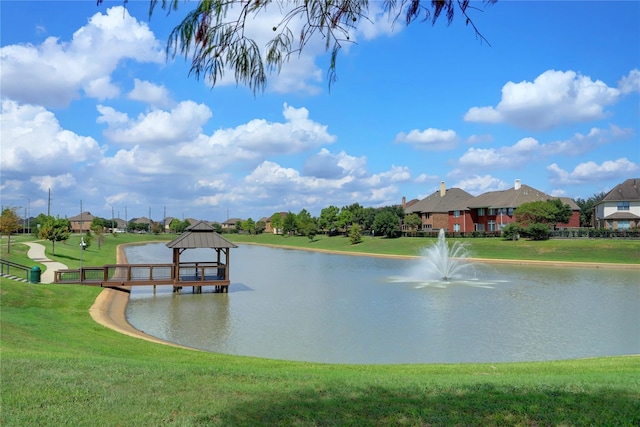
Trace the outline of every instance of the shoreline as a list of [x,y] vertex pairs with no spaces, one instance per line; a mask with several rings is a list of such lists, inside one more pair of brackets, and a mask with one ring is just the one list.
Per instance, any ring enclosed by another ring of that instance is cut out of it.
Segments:
[[[132,326],[127,320],[126,311],[129,300],[129,293],[115,289],[105,288],[100,293],[89,310],[90,314],[94,321],[106,327],[122,334],[156,343],[198,351],[203,351],[198,349],[181,345],[152,336]],[[565,267],[582,268],[596,268],[629,269],[640,270],[640,264],[616,264],[585,262],[542,261],[522,260],[508,260],[473,258],[467,258],[468,261],[492,264],[505,264],[527,266]],[[303,250],[343,255],[364,256],[398,259],[417,259],[421,256],[393,255],[335,251],[291,247],[279,245],[260,245],[270,247],[294,250]],[[117,264],[128,264],[124,250],[125,246],[137,244],[128,243],[117,246]],[[254,243],[240,243],[238,244],[259,245]]]
[[[129,292],[122,291],[114,289],[106,288],[102,290],[89,310],[90,314],[94,321],[106,327],[122,334],[156,343],[198,351],[202,351],[194,348],[185,346],[161,339],[147,334],[143,331],[137,329],[128,322],[126,315],[126,311],[129,301]],[[117,246],[117,264],[129,264],[124,251],[124,247],[132,244],[122,244]]]

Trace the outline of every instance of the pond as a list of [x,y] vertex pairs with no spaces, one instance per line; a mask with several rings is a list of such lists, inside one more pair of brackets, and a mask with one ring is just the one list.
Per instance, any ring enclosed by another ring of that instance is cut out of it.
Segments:
[[[135,327],[159,338],[207,351],[288,360],[356,364],[443,363],[538,361],[640,353],[640,271],[598,268],[581,269],[575,268],[477,265],[467,271],[468,280],[422,285],[400,279],[420,266],[421,261],[339,255],[245,245],[231,251],[230,262],[231,285],[228,294],[214,294],[206,287],[203,294],[190,294],[191,288],[184,288],[182,295],[172,294],[172,286],[158,286],[154,294],[152,287],[134,287],[127,310],[128,321]],[[171,262],[171,251],[163,243],[126,247],[129,263]],[[187,250],[182,259],[205,260],[212,250]]]

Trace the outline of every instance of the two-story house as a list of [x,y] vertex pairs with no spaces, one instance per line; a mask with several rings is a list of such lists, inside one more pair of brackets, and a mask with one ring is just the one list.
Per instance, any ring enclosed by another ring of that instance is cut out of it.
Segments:
[[554,199],[560,199],[562,203],[570,206],[572,210],[572,216],[567,224],[556,224],[557,227],[580,227],[580,209],[572,199],[568,198],[550,196],[532,187],[522,184],[520,180],[516,179],[513,188],[507,190],[487,192],[476,197],[466,203],[466,211],[462,205],[457,206],[457,211],[450,212],[454,220],[457,212],[461,220],[462,225],[456,230],[455,224],[453,230],[462,232],[479,231],[493,232],[500,231],[508,224],[515,221],[514,210],[524,203]]
[[599,203],[594,206],[594,211],[592,217],[593,226],[596,228],[603,228],[620,230],[640,227],[640,178],[632,178],[626,180],[612,189]]
[[474,199],[472,195],[461,189],[457,188],[446,189],[445,181],[441,182],[439,190],[431,194],[422,200],[408,204],[405,202],[403,207],[406,215],[417,214],[421,219],[421,224],[418,230],[438,230],[442,228],[451,230],[450,225],[449,212],[453,211],[457,206],[466,204],[467,201]]

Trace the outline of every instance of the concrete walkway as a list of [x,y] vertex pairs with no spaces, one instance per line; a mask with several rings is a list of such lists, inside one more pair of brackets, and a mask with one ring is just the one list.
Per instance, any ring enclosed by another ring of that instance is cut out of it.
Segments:
[[41,275],[41,283],[49,284],[54,282],[55,271],[69,268],[64,264],[57,262],[51,260],[45,256],[45,246],[41,244],[32,242],[24,242],[29,248],[27,255],[30,259],[45,265],[46,269]]

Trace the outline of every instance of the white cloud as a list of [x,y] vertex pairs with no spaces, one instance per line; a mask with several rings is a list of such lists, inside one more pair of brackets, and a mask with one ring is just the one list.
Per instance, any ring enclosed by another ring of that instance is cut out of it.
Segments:
[[456,147],[459,139],[455,131],[451,130],[443,130],[431,128],[428,128],[422,131],[415,129],[406,134],[403,132],[398,133],[395,139],[395,143],[408,143],[417,148],[431,150],[445,150],[452,149]]
[[161,108],[170,108],[176,104],[171,100],[168,89],[162,85],[157,85],[151,82],[141,80],[136,78],[134,81],[134,89],[128,94],[128,98],[134,100],[144,102],[154,107]]
[[101,100],[109,99],[118,97],[120,93],[120,89],[116,85],[112,84],[109,76],[102,76],[86,83],[83,87],[84,91],[87,96]]
[[316,154],[307,159],[302,169],[303,176],[313,176],[319,178],[340,178],[348,175],[357,176],[361,176],[365,174],[366,158],[362,157],[357,158],[349,155],[343,151],[335,155],[331,153],[327,149],[323,148]]
[[98,160],[102,155],[102,151],[98,144],[93,138],[81,136],[62,128],[53,113],[40,106],[26,105],[19,105],[16,101],[3,100],[0,116],[0,138],[2,142],[0,149],[1,156],[0,163],[4,175],[11,176],[18,174],[31,176],[36,166],[38,174],[55,176],[66,173],[72,165],[82,162]]
[[592,128],[586,135],[579,133],[574,134],[570,139],[555,141],[543,144],[542,151],[545,156],[560,155],[565,155],[574,156],[583,154],[593,150],[599,146],[618,140],[630,139],[635,133],[633,129],[623,129],[611,124],[609,129]]
[[126,9],[119,6],[108,9],[105,14],[97,13],[92,16],[87,24],[75,32],[71,42],[61,42],[58,38],[49,37],[40,45],[11,45],[0,48],[0,58],[2,62],[0,69],[0,85],[3,96],[25,103],[37,104],[49,107],[63,107],[79,97],[82,89],[86,95],[103,99],[117,96],[118,88],[110,82],[110,75],[122,59],[130,59],[140,62],[163,62],[164,58],[160,44],[146,24],[131,17]]
[[333,143],[336,138],[327,132],[327,127],[309,119],[309,111],[305,108],[295,108],[284,103],[283,110],[284,122],[272,122],[262,119],[254,119],[245,124],[232,128],[216,130],[210,137],[201,137],[191,143],[183,145],[176,153],[180,156],[195,158],[210,156],[225,164],[237,161],[245,162],[250,161],[258,162],[268,155],[294,154],[309,151],[323,145]]
[[201,131],[203,125],[213,116],[211,111],[205,104],[198,104],[192,101],[182,101],[170,111],[156,110],[140,115],[134,120],[129,119],[126,115],[117,112],[110,107],[98,106],[98,110],[102,115],[97,119],[97,123],[106,123],[110,126],[103,133],[111,140],[120,144],[141,145],[163,145],[194,139]]
[[625,158],[605,161],[599,165],[592,161],[585,162],[577,165],[572,172],[565,171],[555,163],[552,164],[547,167],[551,182],[558,185],[565,185],[589,183],[596,183],[603,180],[622,179],[638,172],[640,169],[639,165]]
[[640,70],[634,69],[626,76],[622,77],[618,84],[618,87],[623,94],[627,94],[635,92],[640,92]]
[[74,176],[70,173],[66,173],[56,176],[36,176],[32,177],[30,181],[36,184],[39,188],[43,192],[51,190],[56,190],[64,188],[69,188],[75,186],[77,182]]
[[461,168],[468,169],[496,169],[500,168],[509,169],[513,169],[518,168],[538,157],[539,157],[540,145],[536,139],[528,137],[520,140],[513,146],[505,146],[497,148],[489,148],[485,149],[477,148],[469,148],[460,158],[458,163]]
[[414,182],[419,184],[426,183],[437,182],[440,180],[438,176],[434,176],[428,175],[423,173],[414,179]]
[[497,107],[472,107],[465,115],[464,120],[472,122],[503,123],[530,130],[545,130],[572,123],[590,121],[600,119],[606,116],[605,108],[618,102],[621,96],[621,90],[610,87],[600,80],[593,81],[590,77],[571,71],[548,70],[541,74],[532,82],[524,81],[519,83],[509,82],[502,87],[502,98]]
[[475,196],[479,195],[486,192],[503,190],[511,187],[500,179],[487,175],[482,176],[478,175],[475,175],[468,178],[462,179],[452,185],[452,188],[460,188]]

